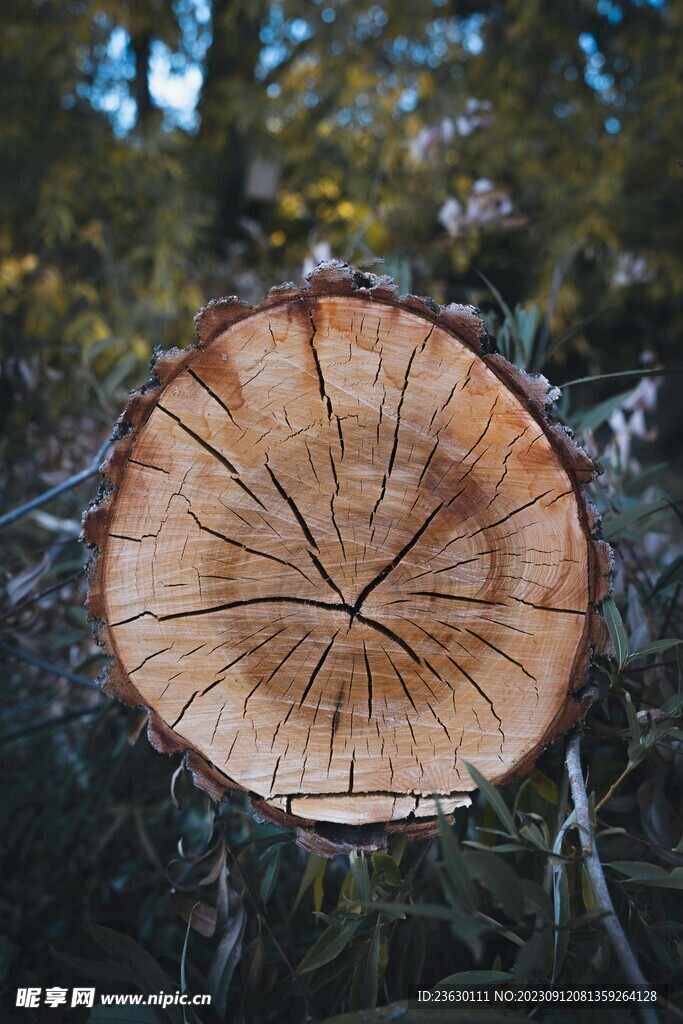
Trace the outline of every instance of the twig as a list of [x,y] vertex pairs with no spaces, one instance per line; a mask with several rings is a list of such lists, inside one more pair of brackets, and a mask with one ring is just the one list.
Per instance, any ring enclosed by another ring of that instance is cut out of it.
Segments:
[[91,680],[71,672],[67,669],[52,665],[45,661],[29,653],[0,641],[0,651],[4,651],[7,655],[27,662],[36,666],[51,674],[68,680],[100,694],[102,693],[101,688]]
[[608,379],[626,377],[641,377],[669,375],[678,375],[683,373],[683,367],[669,367],[665,368],[660,368],[623,371],[579,378],[562,383],[559,387],[564,388],[582,383],[590,383]]
[[26,727],[0,736],[0,744],[8,742],[50,728],[55,728],[88,715],[94,715],[100,712],[102,705],[96,705],[92,707],[79,708],[65,714],[49,718],[42,721]]
[[67,578],[48,587],[36,594],[30,595],[0,616],[0,623],[1,623],[21,612],[51,594],[62,589],[82,576],[85,571],[85,567],[82,567]]
[[[623,829],[621,829],[620,834],[636,842],[646,846],[649,848],[669,854],[671,854],[672,850],[671,847],[667,847],[647,840]],[[602,828],[609,829],[614,827],[603,819],[596,819],[597,822]]]
[[[584,861],[598,908],[603,914],[601,922],[607,933],[624,975],[632,985],[651,989],[641,969],[615,912],[600,859],[596,847],[589,809],[588,798],[581,767],[580,752],[580,733],[576,732],[568,740],[565,757],[565,763],[579,831],[581,845],[584,855]],[[659,1024],[658,1014],[647,1004],[640,1004],[639,1008],[644,1024]]]
[[294,985],[298,988],[309,1016],[313,1019],[313,1016],[308,996],[299,976],[290,961],[273,931],[265,915],[261,912],[258,902],[253,894],[238,860],[230,846],[226,840],[226,849],[231,858],[234,867],[238,872],[244,890],[253,906],[259,921],[266,930],[272,941],[281,960],[289,972]]
[[680,582],[676,587],[668,605],[664,621],[660,630],[659,638],[662,639],[668,630],[675,609],[676,609],[683,585]]
[[46,504],[59,495],[76,486],[85,480],[97,474],[101,463],[107,450],[113,441],[113,437],[109,437],[100,448],[87,468],[78,473],[21,506],[20,506],[0,517],[0,529],[12,524],[34,509]]
[[634,766],[629,762],[627,765],[612,785],[611,785],[606,793],[595,806],[595,812],[599,811],[611,797],[620,784],[632,770]]

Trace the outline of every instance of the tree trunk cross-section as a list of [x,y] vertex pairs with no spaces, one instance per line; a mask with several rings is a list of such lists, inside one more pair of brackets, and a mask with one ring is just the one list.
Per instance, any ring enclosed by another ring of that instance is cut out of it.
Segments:
[[278,288],[257,308],[230,299],[211,304],[198,316],[198,345],[157,358],[152,383],[132,398],[115,452],[103,472],[110,485],[86,518],[86,539],[99,550],[90,573],[90,616],[100,621],[100,640],[116,660],[107,685],[118,698],[150,709],[151,735],[164,750],[185,750],[196,778],[216,796],[230,788],[247,790],[261,816],[299,826],[303,844],[327,852],[377,838],[386,827],[421,834],[433,829],[436,793],[445,812],[468,802],[473,786],[465,761],[496,783],[529,768],[544,746],[586,710],[579,698],[591,650],[605,649],[604,630],[596,608],[609,586],[609,548],[594,537],[596,519],[579,486],[593,477],[594,466],[563,429],[547,422],[543,409],[554,396],[543,378],[527,376],[487,349],[482,324],[472,307],[437,307],[423,300],[396,297],[390,283],[332,263],[314,272],[309,289]]

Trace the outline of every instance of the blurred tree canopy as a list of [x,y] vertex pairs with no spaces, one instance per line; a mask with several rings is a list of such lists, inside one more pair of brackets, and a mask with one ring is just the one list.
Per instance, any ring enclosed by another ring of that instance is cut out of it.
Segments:
[[602,369],[633,365],[645,344],[669,355],[682,326],[683,258],[680,243],[683,170],[679,151],[683,128],[683,8],[660,0],[585,0],[577,4],[508,3],[438,0],[416,4],[299,0],[266,3],[224,0],[6,0],[1,41],[3,188],[0,198],[0,297],[5,355],[1,386],[10,446],[47,422],[39,414],[96,405],[96,418],[109,422],[125,386],[138,381],[153,346],[186,343],[192,314],[209,297],[235,291],[252,300],[281,278],[300,278],[302,263],[310,252],[362,262],[381,255],[402,286],[444,298],[488,299],[479,271],[490,277],[509,302],[540,300],[558,330],[608,306],[591,333],[575,340],[584,355],[603,349]]

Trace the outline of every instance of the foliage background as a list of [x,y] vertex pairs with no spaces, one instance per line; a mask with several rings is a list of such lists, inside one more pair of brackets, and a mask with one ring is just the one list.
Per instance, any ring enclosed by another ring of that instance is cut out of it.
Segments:
[[[419,3],[291,0],[5,0],[0,37],[0,311],[2,338],[0,474],[3,510],[11,509],[86,466],[108,435],[129,389],[143,382],[153,347],[188,343],[193,312],[210,298],[235,292],[250,301],[330,255],[393,274],[402,290],[479,304],[509,357],[557,382],[598,377],[565,389],[559,410],[606,469],[593,492],[618,555],[611,620],[616,656],[594,670],[597,697],[582,747],[596,804],[617,787],[595,814],[599,848],[617,909],[649,981],[668,984],[678,1006],[681,951],[681,679],[677,647],[655,643],[681,635],[681,464],[680,341],[683,322],[683,6],[673,0],[583,0],[573,3],[424,0]],[[562,985],[623,980],[599,922],[574,831],[566,832],[561,859],[548,854],[570,810],[561,741],[544,754],[531,778],[504,790],[503,831],[493,795],[482,797],[434,842],[392,846],[390,857],[322,862],[305,857],[287,834],[258,824],[235,802],[216,808],[169,761],[149,749],[139,714],[110,704],[91,687],[103,664],[85,622],[79,514],[97,486],[93,477],[3,529],[1,570],[2,752],[0,983],[11,1006],[18,985],[96,984],[112,991],[211,990],[216,1002],[186,1020],[299,1021],[394,1002],[461,972],[491,971],[490,981],[556,978]],[[55,1008],[47,1019],[121,1020],[95,1012]],[[538,1011],[535,1020],[589,1020],[586,1011]],[[656,377],[608,377],[641,367],[667,370]],[[451,1007],[442,1020],[493,1020]],[[621,1020],[628,1011],[600,1008],[601,1020]],[[37,1011],[11,1009],[12,1019],[42,1019]],[[149,1010],[139,1021],[183,1020]]]

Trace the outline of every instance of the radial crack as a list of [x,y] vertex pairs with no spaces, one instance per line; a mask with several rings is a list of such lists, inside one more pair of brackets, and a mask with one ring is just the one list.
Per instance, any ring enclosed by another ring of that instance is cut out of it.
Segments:
[[537,677],[532,674],[526,669],[522,663],[513,658],[504,651],[493,644],[488,640],[469,628],[464,627],[465,631],[510,662],[515,665],[530,679],[537,683]]
[[261,551],[250,547],[222,533],[202,524],[197,515],[189,508],[186,510],[196,523],[200,530],[208,533],[221,540],[229,545],[237,547],[248,553],[273,561],[293,570],[300,574],[307,582],[311,582],[302,570],[292,563],[266,552]]
[[528,502],[510,512],[499,520],[491,524],[484,526],[468,535],[472,538],[485,531],[496,528],[506,522],[514,516],[534,505],[553,490],[549,489]]
[[312,533],[292,496],[284,488],[277,478],[274,472],[266,460],[265,467],[277,491],[289,506],[297,521],[308,543],[317,551],[319,550],[318,545]]
[[339,631],[337,630],[321,656],[315,667],[300,699],[299,703],[299,707],[303,706],[304,702],[327,658],[337,636]]
[[267,511],[265,507],[261,501],[241,479],[237,469],[225,456],[189,427],[177,416],[171,412],[159,403],[156,407],[172,419],[191,437],[206,451],[210,454],[222,465],[227,469],[234,482],[257,504],[265,511]]
[[216,402],[224,411],[232,424],[244,434],[244,430],[236,422],[228,406],[193,369],[188,368],[187,372]]
[[359,611],[364,601],[373,590],[382,583],[419,541],[443,506],[443,503],[439,503],[412,537],[397,554],[374,579],[369,582],[361,592],[356,601],[354,607],[356,613]]

